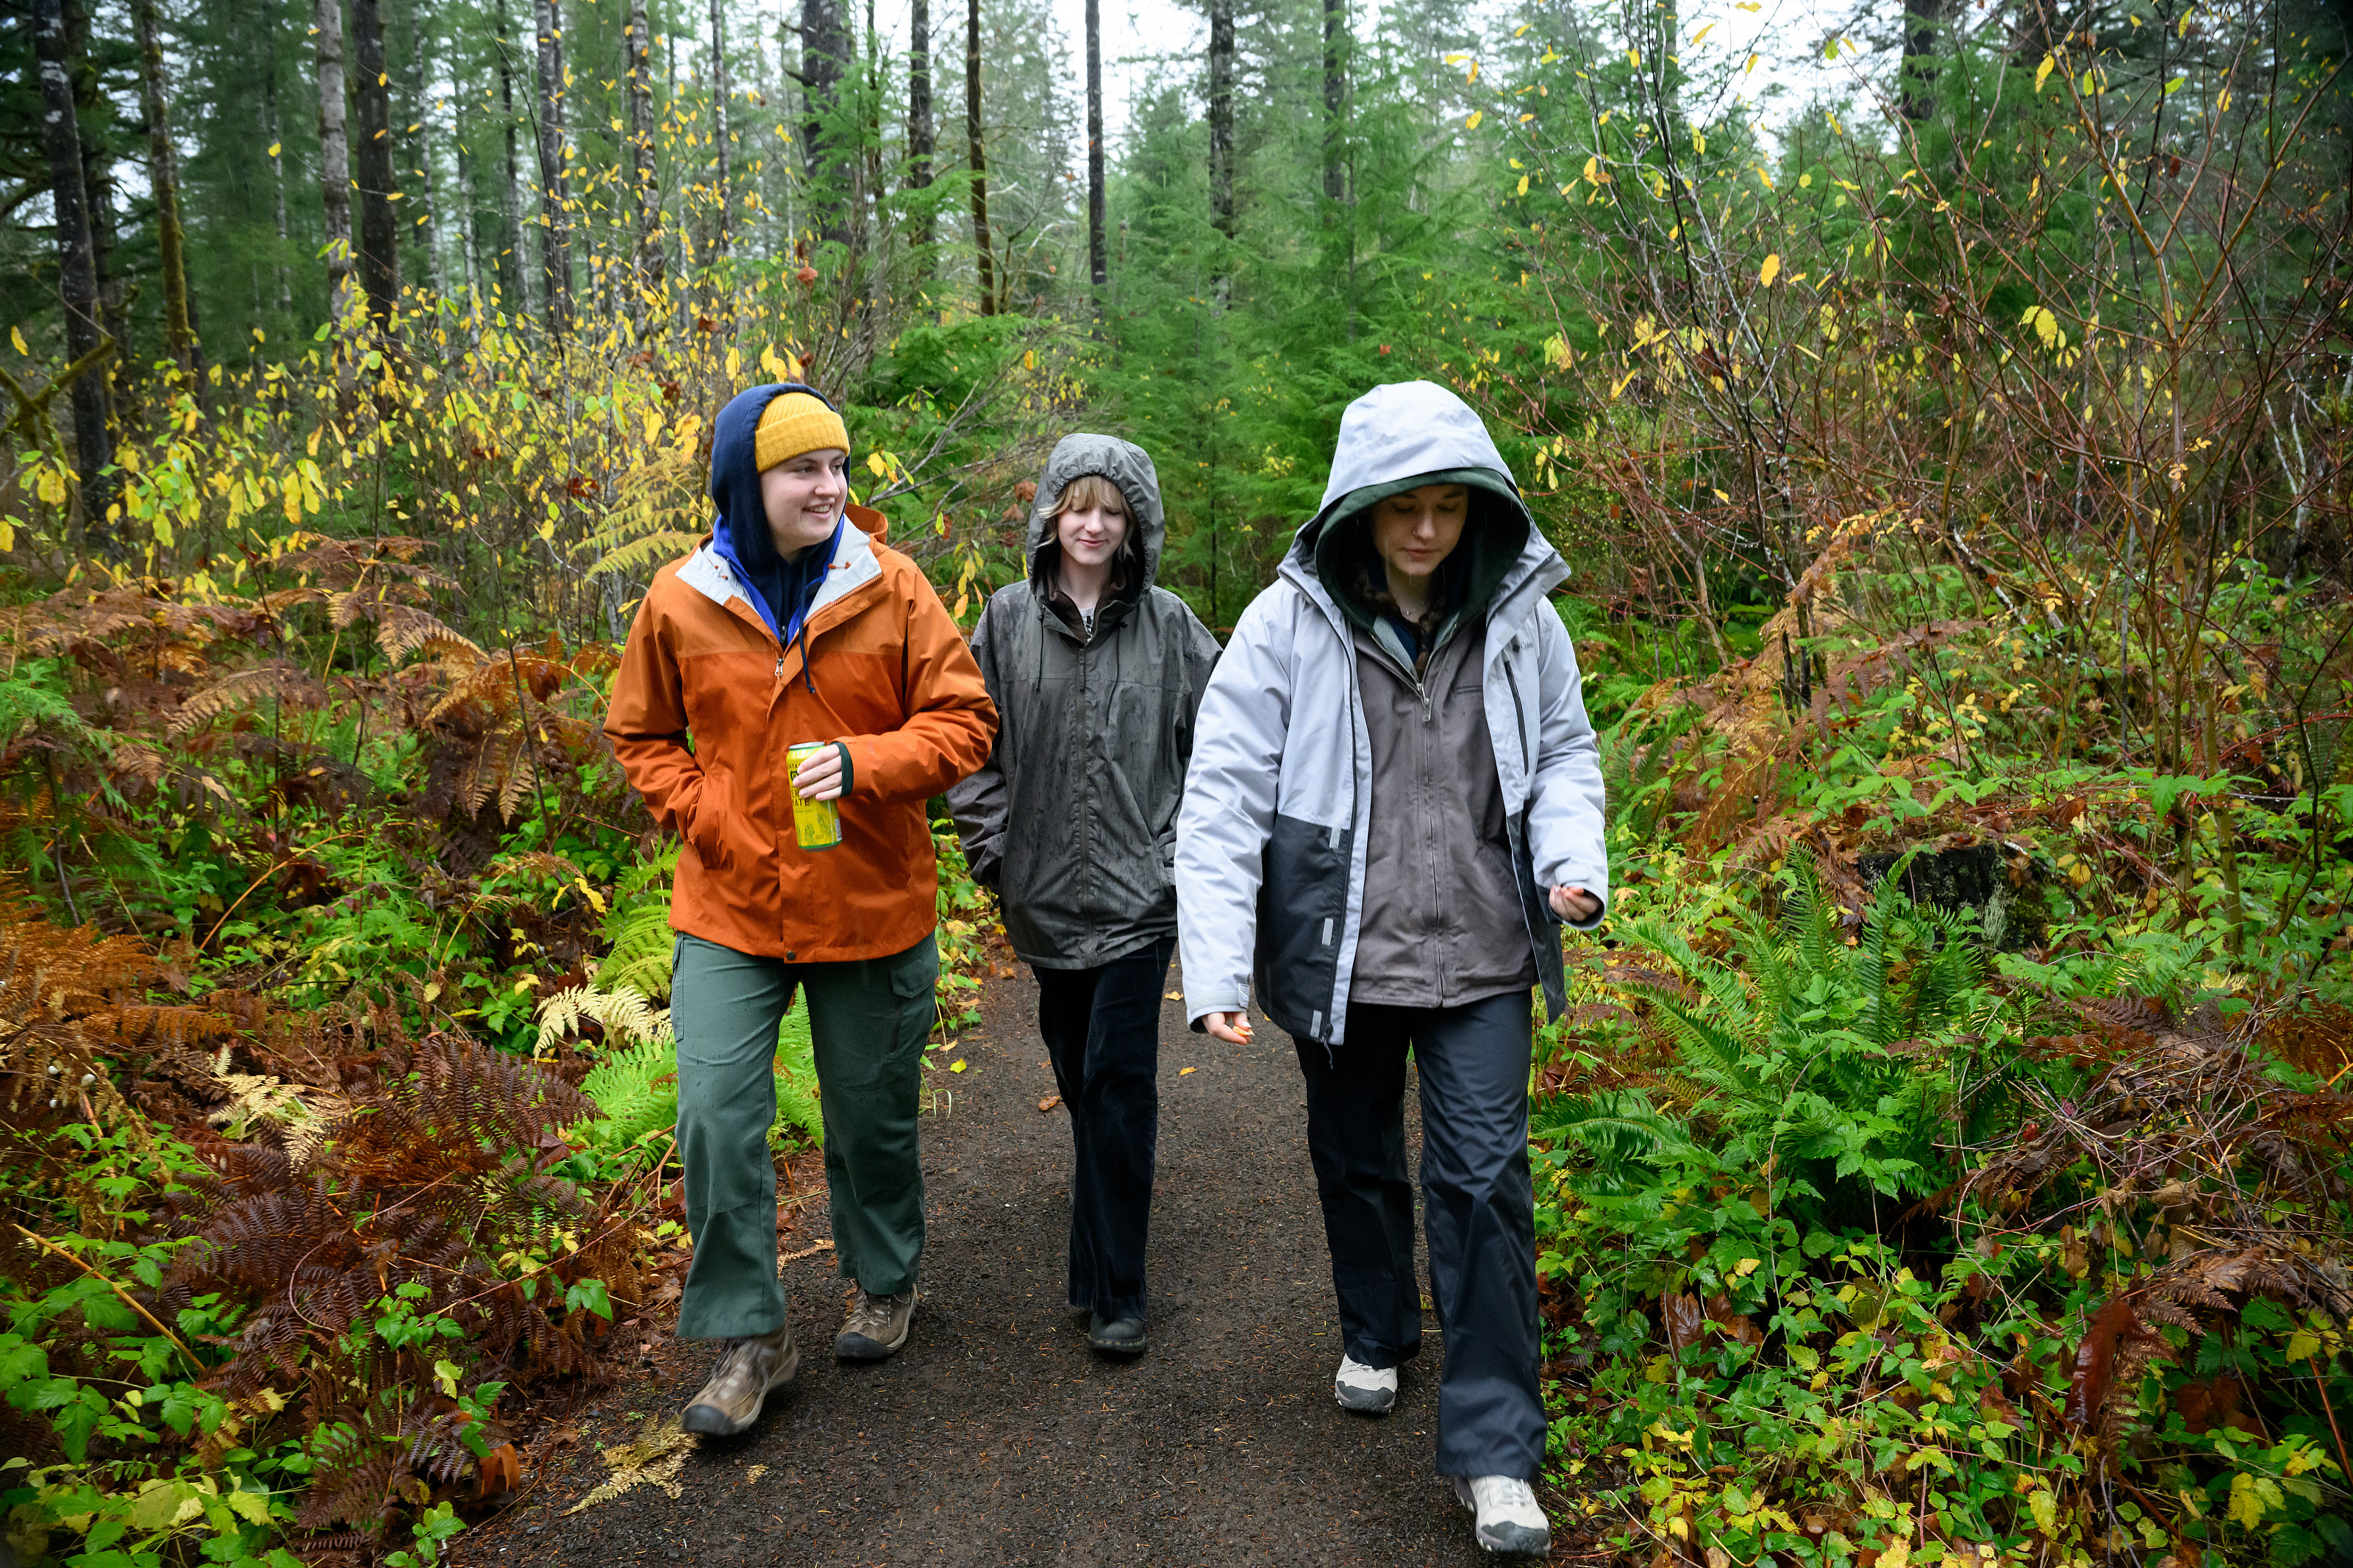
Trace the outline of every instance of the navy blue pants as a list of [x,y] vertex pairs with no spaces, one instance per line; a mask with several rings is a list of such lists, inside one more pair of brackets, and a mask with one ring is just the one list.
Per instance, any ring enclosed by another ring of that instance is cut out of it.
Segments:
[[1419,1352],[1422,1322],[1414,1258],[1412,1188],[1405,1154],[1402,1095],[1409,1049],[1419,1069],[1423,1139],[1421,1163],[1431,1294],[1443,1338],[1436,1468],[1444,1476],[1504,1475],[1534,1480],[1544,1456],[1547,1429],[1539,1390],[1539,1317],[1535,1260],[1534,1203],[1527,1152],[1527,1087],[1532,1045],[1531,997],[1523,990],[1447,1009],[1352,1005],[1341,1046],[1294,1039],[1306,1083],[1309,1146],[1323,1208],[1346,1354],[1371,1367],[1392,1367]]
[[1039,1024],[1073,1133],[1075,1157],[1069,1246],[1069,1304],[1112,1320],[1144,1316],[1146,1296],[1144,1265],[1156,1156],[1158,1035],[1161,1001],[1175,943],[1174,935],[1104,965],[1081,970],[1032,969],[1039,985]]

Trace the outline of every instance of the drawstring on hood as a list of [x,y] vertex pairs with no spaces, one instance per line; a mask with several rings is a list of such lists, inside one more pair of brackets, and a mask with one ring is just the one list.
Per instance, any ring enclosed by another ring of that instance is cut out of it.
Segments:
[[714,420],[709,493],[715,509],[712,549],[752,591],[751,602],[784,649],[800,642],[805,679],[813,694],[813,680],[808,676],[805,622],[811,605],[837,552],[847,517],[847,502],[831,536],[786,560],[777,552],[767,522],[756,450],[760,417],[773,400],[788,393],[804,393],[834,406],[822,394],[801,383],[754,385],[728,401]]

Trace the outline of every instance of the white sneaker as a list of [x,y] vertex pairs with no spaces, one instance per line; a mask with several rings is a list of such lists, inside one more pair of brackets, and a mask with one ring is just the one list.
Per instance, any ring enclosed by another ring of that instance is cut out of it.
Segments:
[[1397,1368],[1374,1368],[1345,1355],[1335,1379],[1335,1398],[1342,1408],[1357,1413],[1377,1415],[1388,1414],[1397,1401],[1399,1381]]
[[1544,1557],[1549,1551],[1549,1526],[1528,1482],[1504,1475],[1450,1479],[1458,1500],[1475,1513],[1475,1535],[1480,1546],[1490,1552]]

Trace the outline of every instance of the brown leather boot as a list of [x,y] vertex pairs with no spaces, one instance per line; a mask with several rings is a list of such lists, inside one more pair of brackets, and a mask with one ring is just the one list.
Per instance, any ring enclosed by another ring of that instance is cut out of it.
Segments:
[[766,1335],[726,1341],[710,1378],[682,1415],[681,1427],[687,1432],[717,1436],[732,1436],[750,1427],[760,1415],[767,1394],[790,1383],[797,1372],[798,1353],[788,1322]]
[[839,1362],[874,1362],[889,1358],[905,1343],[919,1295],[917,1284],[911,1280],[906,1289],[895,1295],[878,1294],[860,1287],[835,1342],[834,1352]]

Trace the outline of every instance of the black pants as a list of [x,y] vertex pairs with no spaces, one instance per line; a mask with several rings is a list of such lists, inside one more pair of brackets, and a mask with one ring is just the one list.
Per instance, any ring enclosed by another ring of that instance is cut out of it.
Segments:
[[1419,1351],[1421,1319],[1413,1252],[1413,1205],[1401,1119],[1408,1049],[1419,1068],[1423,1136],[1421,1166],[1431,1290],[1443,1339],[1436,1466],[1441,1475],[1535,1477],[1545,1453],[1546,1427],[1539,1390],[1539,1323],[1525,1096],[1532,1046],[1530,995],[1523,990],[1449,1009],[1352,1005],[1341,1046],[1294,1039],[1306,1083],[1309,1143],[1322,1204],[1347,1355],[1372,1367],[1393,1367]]
[[1039,1023],[1073,1132],[1075,1158],[1069,1248],[1069,1304],[1112,1320],[1144,1316],[1146,1295],[1144,1265],[1156,1152],[1158,1026],[1161,1002],[1176,940],[1171,935],[1145,949],[1096,968],[1076,970],[1034,969],[1039,986]]

